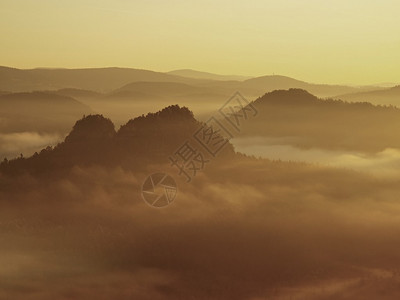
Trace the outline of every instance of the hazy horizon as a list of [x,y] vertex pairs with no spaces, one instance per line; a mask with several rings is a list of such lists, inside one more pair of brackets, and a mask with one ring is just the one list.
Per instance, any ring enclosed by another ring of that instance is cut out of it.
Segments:
[[[167,74],[176,71],[190,71],[220,76],[225,76],[227,77],[232,76],[254,78],[269,76],[277,76],[286,77],[294,79],[312,84],[321,84],[350,86],[357,87],[367,86],[386,87],[392,87],[400,85],[400,80],[391,82],[385,81],[379,81],[367,83],[355,83],[335,82],[313,81],[309,81],[303,78],[294,77],[286,74],[266,73],[261,73],[257,75],[253,75],[238,73],[222,73],[212,72],[208,70],[202,70],[187,68],[177,68],[169,70],[162,70],[148,69],[140,68],[132,66],[105,66],[83,67],[59,67],[61,66],[47,67],[39,66],[26,68],[13,66],[3,65],[0,64],[0,67],[4,67],[8,68],[24,70],[74,70],[95,69],[110,69],[114,68],[119,69],[130,69],[152,71],[154,72],[165,73]],[[179,75],[177,76],[189,77],[190,76]]]
[[0,299],[43,300],[133,300],[400,300],[400,141],[400,1],[238,0],[0,0],[0,218]]
[[225,0],[200,2],[175,0],[169,1],[115,1],[107,0],[97,1],[87,0],[70,2],[43,0],[38,1],[28,0],[23,2],[4,0],[0,2],[0,31],[3,45],[0,50],[0,65],[14,66],[19,68],[48,67],[64,67],[71,68],[113,66],[147,69],[164,72],[176,69],[193,69],[214,73],[259,76],[274,73],[318,83],[365,85],[383,82],[400,82],[400,63],[398,56],[400,45],[400,21],[397,15],[400,3],[394,0],[374,1],[345,1],[323,2],[314,0],[300,1],[268,1],[254,0],[243,3]]

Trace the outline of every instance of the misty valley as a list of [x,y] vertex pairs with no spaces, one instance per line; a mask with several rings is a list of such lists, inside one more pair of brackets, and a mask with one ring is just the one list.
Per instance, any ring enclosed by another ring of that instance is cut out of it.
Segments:
[[[0,299],[308,299],[397,299],[400,295],[400,202],[400,116],[398,87],[359,87],[310,84],[287,77],[274,75],[254,78],[236,76],[232,77],[184,70],[164,73],[132,69],[39,69],[25,70],[2,67],[0,73],[0,156]],[[230,107],[226,105],[234,99],[233,94],[243,97]],[[232,113],[224,114],[223,108],[230,108]],[[212,150],[203,147],[212,144]]]

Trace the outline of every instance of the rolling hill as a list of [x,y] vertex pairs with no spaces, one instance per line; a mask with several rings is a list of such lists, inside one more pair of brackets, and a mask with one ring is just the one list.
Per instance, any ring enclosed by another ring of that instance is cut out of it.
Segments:
[[41,90],[56,90],[66,88],[71,88],[89,90],[100,92],[109,91],[120,87],[131,82],[138,81],[154,81],[161,82],[165,81],[180,82],[187,82],[192,80],[183,77],[145,70],[122,68],[99,68],[77,69],[27,69],[27,70],[4,67],[0,67],[0,90],[7,90],[15,92]]
[[193,98],[197,99],[202,97],[205,101],[212,97],[228,97],[228,92],[223,89],[217,87],[199,86],[173,82],[133,82],[113,91],[113,92],[107,94],[107,97],[119,97],[134,98],[138,97],[150,98],[154,97],[155,99],[160,98],[170,99],[175,97],[182,98],[189,100]]
[[351,151],[376,152],[389,148],[400,148],[400,131],[390,129],[400,128],[400,110],[392,107],[375,106],[369,103],[350,103],[339,100],[323,100],[303,90],[296,89],[279,90],[268,93],[254,101],[253,104],[258,111],[258,115],[244,123],[240,136],[252,136],[268,138],[278,138],[282,140],[287,139],[287,143],[302,148],[316,148]]
[[365,92],[353,93],[341,95],[334,97],[335,98],[342,99],[347,101],[356,102],[368,102],[379,105],[389,105],[400,106],[400,86],[396,86],[394,87],[378,90],[369,91]]
[[376,89],[376,87],[355,87],[340,85],[314,84],[294,79],[286,76],[274,75],[270,75],[249,79],[244,81],[239,84],[237,88],[239,91],[243,91],[243,93],[251,93],[252,95],[257,97],[265,93],[270,92],[274,90],[295,88],[299,89],[303,89],[308,91],[322,98],[340,94],[363,91],[368,90]]
[[88,106],[70,97],[55,94],[47,92],[35,92],[29,93],[26,92],[22,93],[13,93],[0,96],[0,119],[1,117],[0,130],[2,133],[9,132],[39,131],[40,132],[68,132],[75,120],[83,115],[93,113],[92,109]]
[[190,78],[215,80],[224,81],[241,81],[246,80],[252,78],[248,76],[232,75],[223,75],[206,72],[203,72],[190,69],[179,69],[181,70],[176,70],[168,72],[166,73],[169,74]]
[[65,88],[63,89],[57,90],[51,92],[53,93],[64,96],[71,97],[75,99],[90,99],[100,97],[104,94],[97,92],[89,90],[76,89],[72,88]]
[[[239,91],[248,97],[258,97],[268,92],[278,89],[300,88],[305,89],[320,97],[330,97],[341,94],[352,93],[369,90],[378,89],[370,86],[358,88],[346,86],[336,85],[313,84],[298,80],[289,77],[274,75],[257,77],[241,81],[235,80],[224,81],[218,76],[212,79],[206,74],[195,71],[179,71],[180,76],[174,75],[177,72],[169,73],[164,73],[144,70],[125,68],[99,68],[77,69],[27,69],[27,70],[5,67],[0,67],[0,90],[4,90],[14,92],[19,92],[43,90],[77,89],[84,90],[91,90],[97,92],[108,93],[134,82],[168,82],[188,84],[194,86],[206,87],[215,90],[221,91],[227,96]],[[193,78],[193,74],[197,74],[197,78]],[[184,74],[190,77],[181,76]]]

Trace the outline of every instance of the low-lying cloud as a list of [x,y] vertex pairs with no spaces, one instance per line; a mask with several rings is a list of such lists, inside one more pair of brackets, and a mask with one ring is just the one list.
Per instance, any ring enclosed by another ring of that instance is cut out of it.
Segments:
[[30,156],[35,152],[47,147],[48,146],[52,146],[63,140],[63,137],[58,134],[43,134],[36,132],[17,132],[13,133],[0,133],[0,160],[6,157],[10,159],[19,156],[21,153],[25,156]]
[[367,153],[350,151],[330,150],[319,149],[317,148],[303,149],[295,146],[298,139],[293,137],[279,138],[249,137],[251,138],[239,138],[231,139],[236,151],[244,153],[248,155],[253,155],[257,157],[267,158],[272,160],[293,161],[298,161],[335,167],[351,169],[381,176],[396,176],[400,175],[400,149],[389,148],[377,153]]
[[[0,190],[0,233],[2,237],[0,283],[0,297],[20,299],[116,298],[121,299],[264,299],[347,299],[346,295],[358,295],[360,299],[376,299],[382,286],[386,288],[388,299],[395,299],[399,292],[395,287],[400,278],[397,272],[400,266],[398,250],[400,243],[398,231],[400,206],[397,202],[399,191],[398,182],[378,180],[364,174],[307,165],[251,160],[240,160],[220,165],[216,162],[191,183],[176,177],[179,189],[177,199],[165,209],[154,209],[145,204],[140,195],[141,184],[152,170],[141,172],[125,170],[121,167],[74,167],[62,178],[3,177],[2,182],[13,181],[16,187]],[[169,166],[159,165],[151,168],[164,170]],[[374,273],[370,270],[382,270]]]

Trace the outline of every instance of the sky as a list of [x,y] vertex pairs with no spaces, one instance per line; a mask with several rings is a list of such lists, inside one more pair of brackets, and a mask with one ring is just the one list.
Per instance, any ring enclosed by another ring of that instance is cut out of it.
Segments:
[[0,65],[20,68],[57,67],[73,68],[118,66],[165,71],[187,68],[223,74],[233,74],[255,76],[274,74],[284,75],[311,82],[320,83],[355,84],[400,83],[400,20],[398,16],[400,1],[396,0],[301,0],[248,0],[244,1],[212,0],[41,0],[0,0]]

